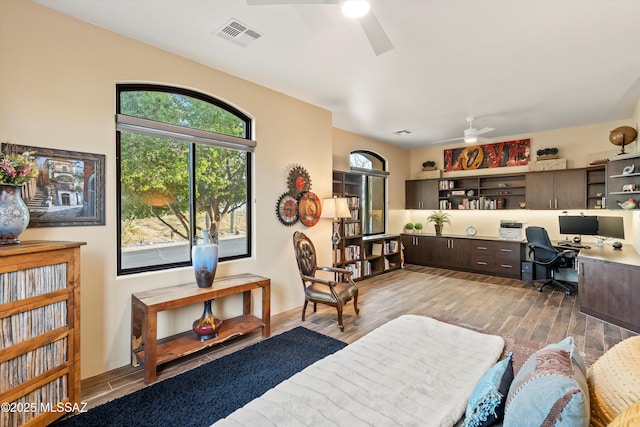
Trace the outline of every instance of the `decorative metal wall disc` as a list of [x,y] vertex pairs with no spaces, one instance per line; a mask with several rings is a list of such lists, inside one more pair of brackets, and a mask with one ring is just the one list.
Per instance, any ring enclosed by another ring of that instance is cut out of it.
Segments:
[[300,220],[305,226],[310,227],[315,225],[320,219],[322,208],[320,200],[317,195],[311,192],[307,192],[302,194],[298,203],[298,212]]
[[300,166],[294,166],[290,172],[288,178],[288,183],[289,193],[295,197],[298,197],[302,193],[310,191],[311,187],[311,179],[306,169]]
[[283,193],[279,198],[276,207],[276,212],[277,216],[281,223],[286,226],[290,226],[294,224],[299,220],[298,207],[298,203],[295,197],[288,193]]

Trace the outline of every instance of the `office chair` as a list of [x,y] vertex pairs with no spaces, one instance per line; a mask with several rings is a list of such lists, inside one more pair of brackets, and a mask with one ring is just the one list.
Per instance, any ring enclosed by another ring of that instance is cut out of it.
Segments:
[[538,289],[541,293],[543,289],[547,285],[564,290],[567,295],[571,295],[577,289],[570,284],[558,281],[554,277],[555,273],[559,268],[571,265],[571,258],[575,258],[576,252],[572,250],[560,251],[553,246],[545,229],[541,227],[532,226],[525,228],[529,251],[529,257],[534,264],[539,265],[545,268],[545,278],[538,280],[536,277],[535,281],[543,283]]

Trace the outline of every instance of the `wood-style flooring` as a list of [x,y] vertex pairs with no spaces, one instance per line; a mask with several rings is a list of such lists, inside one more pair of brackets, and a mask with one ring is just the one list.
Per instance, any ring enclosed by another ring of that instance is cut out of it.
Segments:
[[[350,343],[386,322],[403,314],[415,314],[424,315],[490,333],[513,336],[543,343],[556,342],[569,335],[573,336],[580,350],[599,356],[609,348],[623,339],[636,334],[630,331],[580,313],[577,297],[548,289],[541,292],[524,281],[432,268],[409,265],[402,269],[357,282],[360,289],[359,305],[360,313],[357,317],[350,302],[345,309],[344,316],[345,332],[340,332],[335,309],[319,305],[315,314],[309,306],[305,323],[301,321],[301,307],[273,316],[271,322],[272,336],[301,325],[334,338]],[[127,366],[82,381],[82,399],[90,408],[144,387],[142,368]],[[259,331],[203,351],[192,356],[160,367],[158,377],[161,380],[238,350],[262,339]]]

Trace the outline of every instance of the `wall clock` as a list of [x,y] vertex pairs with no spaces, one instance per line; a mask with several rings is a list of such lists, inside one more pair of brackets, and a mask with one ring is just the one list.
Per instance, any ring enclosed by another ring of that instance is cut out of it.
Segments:
[[467,235],[471,236],[475,236],[477,233],[477,229],[473,226],[469,226],[466,231]]
[[317,195],[311,192],[305,192],[300,197],[298,204],[298,215],[301,221],[305,226],[310,227],[314,225],[319,221],[321,213],[321,203]]
[[299,220],[298,209],[298,203],[295,197],[294,197],[289,193],[284,193],[279,197],[276,207],[276,212],[277,216],[281,223],[287,226],[290,226],[294,224]]

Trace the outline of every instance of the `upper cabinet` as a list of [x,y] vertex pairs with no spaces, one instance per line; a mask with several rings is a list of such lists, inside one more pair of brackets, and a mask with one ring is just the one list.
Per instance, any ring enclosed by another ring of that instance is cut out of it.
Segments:
[[607,208],[612,209],[637,209],[637,205],[640,200],[640,153],[631,153],[610,158],[607,167],[607,187],[608,193],[607,204]]
[[425,180],[413,180],[405,181],[405,209],[438,209],[438,181],[434,179],[427,179]]
[[534,172],[526,174],[526,204],[528,209],[582,209],[586,208],[586,173],[585,169],[568,169],[566,170],[561,170],[542,172]]

